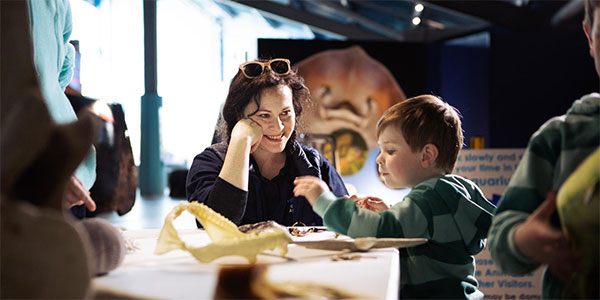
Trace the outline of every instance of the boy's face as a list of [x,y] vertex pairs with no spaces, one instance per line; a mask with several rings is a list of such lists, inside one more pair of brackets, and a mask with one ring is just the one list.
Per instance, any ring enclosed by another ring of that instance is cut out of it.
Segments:
[[391,188],[412,188],[421,181],[422,175],[424,170],[421,164],[421,151],[413,152],[412,151],[402,135],[401,131],[391,126],[388,126],[382,130],[378,138],[379,147],[381,151],[376,160],[380,172],[386,185]]

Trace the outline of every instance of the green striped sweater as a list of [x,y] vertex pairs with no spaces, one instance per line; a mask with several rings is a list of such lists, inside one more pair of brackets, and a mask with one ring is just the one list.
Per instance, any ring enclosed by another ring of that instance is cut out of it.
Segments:
[[484,248],[486,235],[491,222],[494,207],[484,196],[480,190],[473,182],[456,175],[447,175],[427,180],[415,186],[403,200],[386,211],[378,213],[369,210],[357,208],[352,200],[345,198],[336,198],[329,192],[322,194],[315,202],[313,209],[324,218],[324,223],[330,230],[353,237],[367,237],[426,238],[430,241],[422,245],[401,250],[401,268],[400,297],[405,299],[418,298],[435,298],[439,299],[460,298],[465,299],[477,291],[478,283],[474,277],[475,265],[473,256]]
[[[525,153],[506,190],[499,202],[489,235],[489,246],[492,257],[501,270],[509,274],[522,275],[533,271],[538,268],[539,264],[524,257],[517,252],[513,240],[514,229],[526,219],[544,200],[548,191],[557,191],[565,180],[586,157],[600,146],[600,94],[594,93],[585,96],[575,102],[565,115],[553,118],[548,121],[531,137]],[[562,287],[560,281],[549,272],[544,272],[542,298],[547,299],[554,299],[561,298]],[[552,220],[555,225],[560,227],[556,212]]]

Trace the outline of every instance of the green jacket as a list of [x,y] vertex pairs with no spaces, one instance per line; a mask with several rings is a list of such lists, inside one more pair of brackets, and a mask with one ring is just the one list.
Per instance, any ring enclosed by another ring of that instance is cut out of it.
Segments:
[[316,200],[313,209],[324,218],[324,223],[330,230],[353,237],[367,237],[426,238],[430,241],[422,245],[401,250],[401,269],[400,298],[410,298],[465,299],[477,291],[478,283],[474,276],[475,266],[473,255],[479,253],[485,246],[485,238],[492,219],[493,206],[474,183],[458,175],[447,175],[427,180],[415,186],[404,199],[387,210],[379,213],[356,207],[353,201],[346,198],[336,198],[330,193],[325,193]]
[[[538,268],[540,264],[522,256],[516,249],[513,240],[514,229],[525,220],[543,202],[548,191],[557,191],[566,179],[584,159],[600,146],[600,94],[594,93],[585,96],[575,102],[565,115],[553,118],[547,121],[537,132],[532,135],[523,158],[513,176],[498,205],[488,239],[491,256],[502,271],[514,275],[522,275],[533,271]],[[544,272],[542,298],[547,299],[556,299],[562,297],[562,283],[549,272]],[[560,227],[556,212],[552,220],[554,226]]]

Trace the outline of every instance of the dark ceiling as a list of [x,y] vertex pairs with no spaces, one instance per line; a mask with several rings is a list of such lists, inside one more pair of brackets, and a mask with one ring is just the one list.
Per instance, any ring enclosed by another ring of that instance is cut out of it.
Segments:
[[472,1],[433,0],[429,1],[397,0],[225,0],[214,0],[223,5],[242,5],[256,9],[266,18],[275,21],[292,21],[308,25],[319,39],[383,40],[417,42],[435,42],[463,36],[482,31],[493,30],[501,30],[521,32],[550,31],[563,31],[580,30],[583,13],[583,0],[554,0],[550,1],[516,0]]
[[432,4],[486,20],[497,27],[504,28],[511,30],[536,30],[549,28],[553,28],[559,30],[580,30],[583,16],[583,0],[578,0],[512,1],[460,1],[434,0],[425,2],[432,3]]

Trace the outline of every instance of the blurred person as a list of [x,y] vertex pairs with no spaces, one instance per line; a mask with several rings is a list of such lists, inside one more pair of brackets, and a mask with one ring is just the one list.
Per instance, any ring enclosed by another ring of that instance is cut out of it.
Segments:
[[[33,58],[36,74],[44,100],[54,121],[59,124],[74,122],[78,118],[64,92],[71,80],[73,74],[74,58],[74,48],[68,41],[73,27],[70,4],[68,0],[28,0],[30,23],[30,28],[33,45]],[[67,209],[73,207],[72,212],[78,218],[83,218],[85,214],[85,206],[91,211],[95,211],[96,205],[89,195],[89,190],[95,181],[96,173],[96,160],[95,151],[93,146],[87,155],[68,182],[64,196],[63,207]]]
[[[488,239],[491,256],[502,271],[514,275],[522,275],[532,272],[544,264],[542,299],[557,299],[565,297],[563,291],[580,267],[581,257],[569,248],[566,237],[561,229],[556,209],[556,193],[567,178],[583,160],[600,146],[600,93],[591,93],[575,101],[565,115],[552,118],[540,127],[530,139],[523,158],[498,204]],[[590,54],[594,60],[597,73],[600,74],[600,1],[585,0],[585,18],[583,22],[583,30],[589,43]],[[595,279],[595,298],[598,298],[598,278]]]

